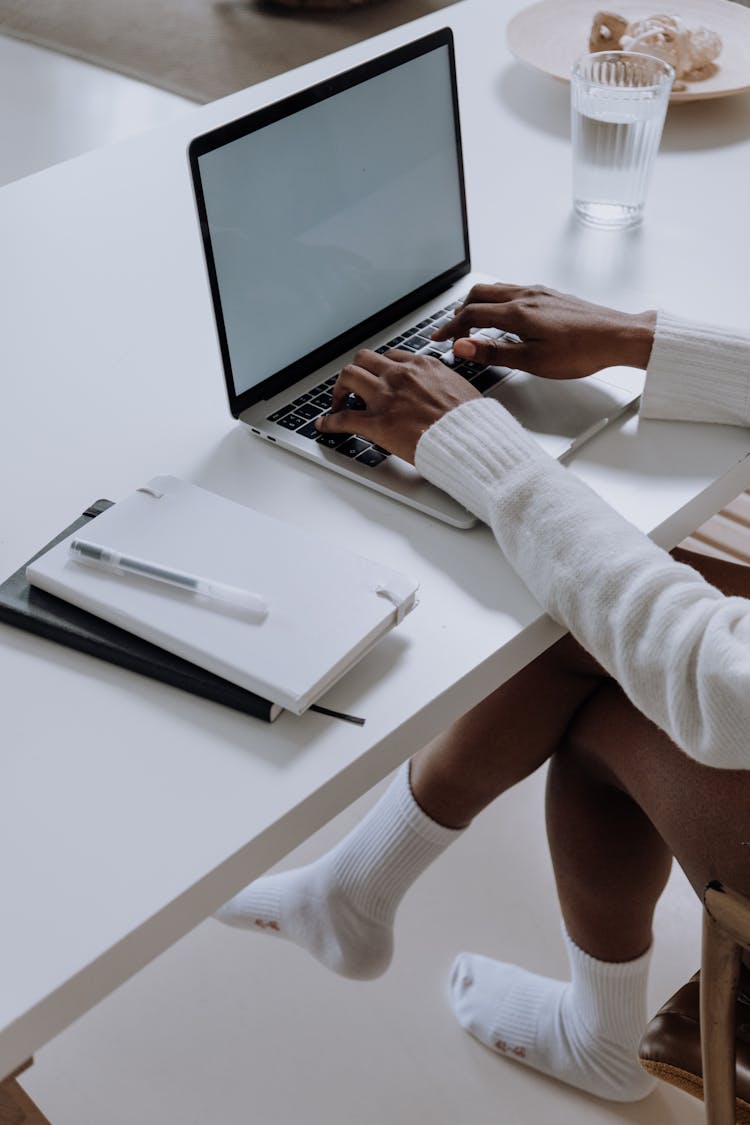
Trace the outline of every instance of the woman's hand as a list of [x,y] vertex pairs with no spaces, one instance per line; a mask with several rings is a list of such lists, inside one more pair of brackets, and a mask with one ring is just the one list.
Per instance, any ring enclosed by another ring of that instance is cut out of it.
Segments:
[[[459,357],[481,363],[521,369],[545,378],[566,379],[585,377],[608,366],[624,365],[645,368],[650,356],[656,320],[656,311],[631,314],[590,303],[573,296],[539,286],[529,288],[498,284],[474,286],[452,320],[434,334],[435,341],[454,340],[453,351]],[[470,329],[492,328],[515,334],[519,342],[469,337]]]
[[[647,366],[652,346],[656,313],[628,314],[541,287],[526,288],[504,285],[476,285],[454,317],[433,335],[436,340],[454,339],[453,350],[457,356],[488,364],[517,368],[548,378],[580,378],[612,365]],[[316,421],[320,433],[356,433],[412,463],[421,435],[436,421],[459,404],[481,395],[471,384],[435,358],[396,350],[383,354],[363,349],[343,368],[333,389],[331,412]],[[471,328],[496,328],[516,334],[518,342],[469,336]]]
[[[436,359],[417,354],[395,350],[382,354],[364,349],[356,353],[352,362],[343,368],[333,389],[331,413],[318,419],[316,424],[321,433],[356,433],[413,463],[417,444],[422,435],[434,422],[461,403],[482,396],[469,382]],[[353,394],[362,405],[352,408],[348,401]]]

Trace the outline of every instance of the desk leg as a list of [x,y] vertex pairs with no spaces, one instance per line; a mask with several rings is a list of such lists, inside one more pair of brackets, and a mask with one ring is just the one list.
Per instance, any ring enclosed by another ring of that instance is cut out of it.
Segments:
[[32,1064],[30,1060],[0,1083],[0,1125],[50,1125],[49,1121],[38,1109],[21,1087],[16,1080],[17,1076]]

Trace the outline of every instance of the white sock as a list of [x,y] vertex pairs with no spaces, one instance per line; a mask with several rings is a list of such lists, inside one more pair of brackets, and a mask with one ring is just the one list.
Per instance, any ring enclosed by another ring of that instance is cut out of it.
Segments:
[[408,888],[427,867],[463,830],[443,827],[421,811],[410,790],[408,761],[398,772],[388,789],[359,825],[330,852],[309,866],[256,880],[218,910],[215,916],[222,923],[283,937],[303,947],[327,967],[343,976],[366,980],[381,975],[390,963],[393,947],[392,926],[397,907]]
[[520,1060],[533,1068],[600,1097],[622,1102],[640,1100],[653,1090],[657,1082],[642,1069],[638,1061],[638,1045],[647,1022],[646,987],[651,950],[634,961],[610,963],[597,960],[577,947],[563,930],[571,967],[571,982],[565,983],[533,974],[522,969],[475,954],[461,954],[455,959],[451,975],[451,1002],[460,1024],[487,1046],[506,1057]]

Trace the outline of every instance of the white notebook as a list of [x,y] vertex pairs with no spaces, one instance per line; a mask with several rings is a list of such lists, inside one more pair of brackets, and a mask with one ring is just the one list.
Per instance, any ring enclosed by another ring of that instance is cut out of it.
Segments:
[[97,517],[84,536],[102,547],[260,594],[269,608],[262,620],[188,592],[131,574],[114,574],[75,561],[70,552],[71,535],[27,567],[27,581],[108,621],[300,715],[415,606],[417,583],[405,575],[175,477],[159,476]]

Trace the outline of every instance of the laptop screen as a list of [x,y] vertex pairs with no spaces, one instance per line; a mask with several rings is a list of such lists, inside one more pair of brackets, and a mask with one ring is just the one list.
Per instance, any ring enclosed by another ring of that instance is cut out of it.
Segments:
[[[439,289],[468,269],[468,248],[451,36],[445,30],[199,139],[191,147],[191,159],[230,398],[240,409],[261,397],[269,397],[354,343],[408,311],[403,302],[422,303],[425,289],[440,279]],[[389,317],[378,326],[378,313]]]

